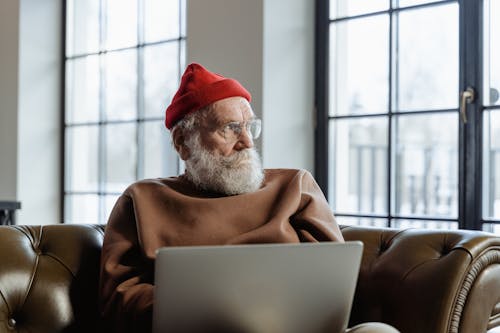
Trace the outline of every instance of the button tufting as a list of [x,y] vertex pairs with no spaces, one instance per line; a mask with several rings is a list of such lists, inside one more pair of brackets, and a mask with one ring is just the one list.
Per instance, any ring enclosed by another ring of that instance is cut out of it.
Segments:
[[10,329],[14,329],[16,325],[16,320],[13,318],[9,318],[7,322],[8,328]]
[[384,252],[389,248],[389,244],[386,243],[386,242],[382,242],[384,243],[381,243],[379,249],[379,253],[383,253]]
[[451,251],[451,249],[450,248],[446,246],[447,247],[443,247],[441,251],[441,256],[444,256],[450,253]]

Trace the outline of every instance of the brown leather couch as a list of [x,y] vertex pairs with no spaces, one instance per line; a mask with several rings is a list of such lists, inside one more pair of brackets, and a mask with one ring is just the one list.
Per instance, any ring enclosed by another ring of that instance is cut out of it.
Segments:
[[[403,230],[355,227],[342,227],[345,240],[361,240],[365,245],[363,258],[351,318],[351,325],[369,321],[385,322],[394,326],[404,333],[433,333],[456,332],[475,333],[484,332],[500,325],[500,238],[485,233],[469,231]],[[97,332],[100,328],[97,307],[97,292],[100,250],[102,243],[104,226],[88,225],[50,225],[46,226],[0,226],[0,332],[34,332],[38,333],[73,332]]]

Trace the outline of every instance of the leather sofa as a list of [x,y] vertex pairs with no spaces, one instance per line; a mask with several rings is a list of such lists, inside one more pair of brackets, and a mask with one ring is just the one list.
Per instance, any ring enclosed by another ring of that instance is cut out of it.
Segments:
[[[385,322],[397,328],[404,333],[473,333],[486,332],[500,326],[500,238],[486,233],[471,231],[452,231],[355,227],[341,227],[345,240],[362,240],[365,246],[351,318],[350,325],[371,321]],[[38,333],[73,332],[98,332],[100,327],[97,306],[97,294],[100,251],[103,237],[104,225],[66,225],[60,224],[43,226],[0,226],[0,332],[34,332]]]

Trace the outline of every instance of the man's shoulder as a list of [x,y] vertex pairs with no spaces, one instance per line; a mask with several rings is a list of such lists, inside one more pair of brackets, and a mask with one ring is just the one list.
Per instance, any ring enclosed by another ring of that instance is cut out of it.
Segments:
[[161,178],[152,178],[139,180],[135,182],[128,186],[124,193],[124,194],[128,194],[133,193],[138,191],[142,191],[150,189],[154,189],[161,188],[170,187],[180,182],[180,177],[176,176],[175,177]]

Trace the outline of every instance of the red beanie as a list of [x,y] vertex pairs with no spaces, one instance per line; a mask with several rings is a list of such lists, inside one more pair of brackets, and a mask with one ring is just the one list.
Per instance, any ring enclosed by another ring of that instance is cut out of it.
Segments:
[[179,89],[174,96],[171,103],[166,110],[165,126],[170,129],[188,114],[198,110],[216,101],[230,97],[241,96],[251,102],[251,95],[239,82],[233,79],[224,77],[218,74],[209,71],[202,66],[196,63],[188,65],[182,77]]

